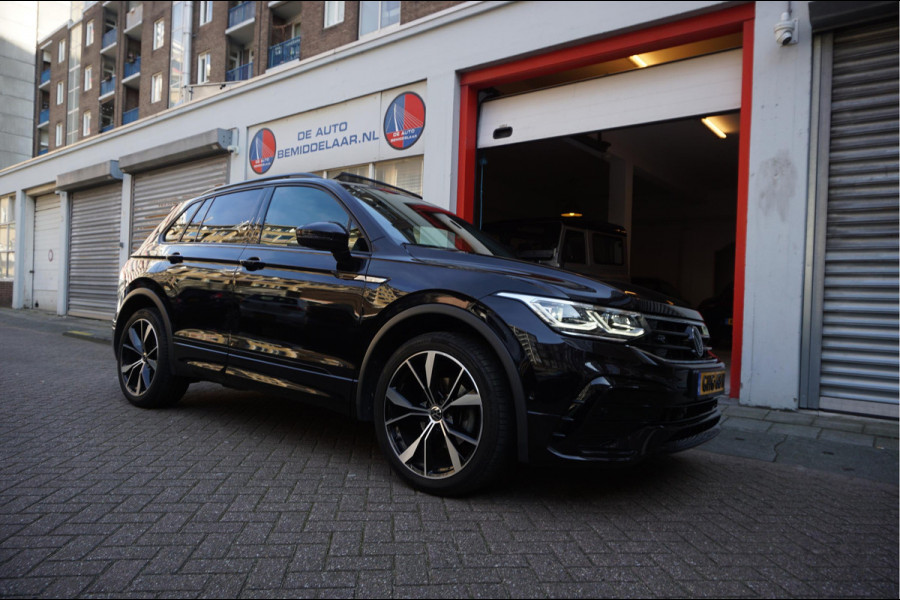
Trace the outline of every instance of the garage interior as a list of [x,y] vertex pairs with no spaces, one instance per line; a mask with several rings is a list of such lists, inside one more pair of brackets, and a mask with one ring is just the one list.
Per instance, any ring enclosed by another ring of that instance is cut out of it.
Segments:
[[[630,278],[633,282],[677,297],[703,313],[710,327],[716,354],[726,362],[730,359],[738,184],[740,110],[735,106],[717,111],[694,114],[684,110],[675,118],[651,119],[644,123],[625,114],[627,125],[575,132],[565,116],[557,117],[566,134],[549,136],[531,132],[544,124],[527,121],[530,113],[537,113],[524,98],[537,90],[535,106],[555,90],[571,89],[574,95],[586,79],[624,80],[611,75],[633,71],[620,60],[614,65],[597,65],[592,79],[588,70],[488,90],[481,106],[497,101],[503,113],[492,106],[479,121],[479,139],[474,216],[478,226],[511,219],[557,219],[564,214],[581,214],[584,219],[622,225],[628,232]],[[728,36],[704,45],[669,50],[671,56],[640,56],[664,65],[739,47],[740,37]],[[545,103],[541,110],[552,111],[553,107]],[[662,85],[672,85],[670,76]],[[520,131],[525,141],[515,139]]]

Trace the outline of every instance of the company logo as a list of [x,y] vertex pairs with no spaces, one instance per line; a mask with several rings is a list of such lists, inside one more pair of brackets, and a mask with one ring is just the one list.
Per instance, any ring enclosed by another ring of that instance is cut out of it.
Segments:
[[702,357],[705,350],[700,330],[695,326],[691,326],[690,337],[693,344],[693,348],[694,352],[697,357]]
[[263,128],[256,133],[250,143],[249,153],[249,161],[251,169],[257,174],[263,174],[269,170],[275,160],[276,150],[276,141],[273,132],[267,128]]
[[415,144],[421,136],[425,126],[425,103],[418,94],[411,92],[405,92],[396,97],[387,108],[384,120],[384,133],[387,143],[392,147],[398,150],[403,150]]

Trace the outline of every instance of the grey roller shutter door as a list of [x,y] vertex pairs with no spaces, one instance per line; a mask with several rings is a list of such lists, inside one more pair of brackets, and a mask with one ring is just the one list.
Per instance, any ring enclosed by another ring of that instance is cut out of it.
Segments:
[[833,36],[830,146],[828,156],[828,185],[822,310],[819,408],[886,415],[897,415],[898,390],[898,301],[900,245],[898,241],[898,105],[898,25],[894,23],[836,31]]
[[112,319],[115,311],[119,266],[119,248],[121,213],[121,184],[117,184],[71,193],[71,228],[69,249],[68,302],[68,315],[102,319]]
[[133,253],[169,212],[173,206],[184,200],[192,198],[213,187],[226,183],[228,174],[228,155],[164,168],[135,175],[133,179],[133,194],[131,244],[131,249]]

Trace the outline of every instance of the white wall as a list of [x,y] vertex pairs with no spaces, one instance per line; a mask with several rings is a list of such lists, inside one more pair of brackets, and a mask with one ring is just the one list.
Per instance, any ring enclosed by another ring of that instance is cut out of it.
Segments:
[[758,2],[756,8],[752,117],[744,308],[744,332],[740,398],[742,403],[792,410],[798,407],[808,163],[810,132],[810,104],[812,47],[807,2],[792,2],[795,19],[799,18],[800,36],[798,45],[782,47],[775,43],[773,29],[788,4],[783,2]]

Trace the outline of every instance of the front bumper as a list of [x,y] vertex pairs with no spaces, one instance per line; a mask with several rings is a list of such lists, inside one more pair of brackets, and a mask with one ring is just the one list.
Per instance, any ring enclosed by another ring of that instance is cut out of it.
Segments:
[[710,354],[701,360],[686,362],[666,361],[634,345],[562,335],[549,328],[520,303],[497,306],[523,350],[518,370],[523,382],[527,414],[528,460],[533,463],[560,461],[624,463],[636,462],[651,454],[682,451],[703,443],[717,436],[720,417],[716,395],[698,395],[698,377],[701,372],[724,370],[725,366]]

